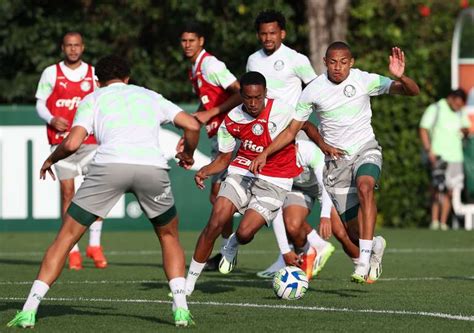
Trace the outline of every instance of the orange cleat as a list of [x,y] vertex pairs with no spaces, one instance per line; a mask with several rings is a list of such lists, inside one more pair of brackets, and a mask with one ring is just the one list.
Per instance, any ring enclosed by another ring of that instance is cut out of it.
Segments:
[[92,259],[94,262],[96,268],[100,268],[102,269],[107,267],[107,261],[103,253],[103,251],[102,246],[88,246],[86,250],[86,256]]
[[82,262],[82,257],[80,252],[78,251],[74,251],[69,253],[69,269],[74,270],[79,270],[83,269]]
[[307,276],[308,280],[312,279],[313,275],[313,267],[317,254],[316,250],[310,246],[309,250],[301,255],[301,263],[300,268],[304,271]]

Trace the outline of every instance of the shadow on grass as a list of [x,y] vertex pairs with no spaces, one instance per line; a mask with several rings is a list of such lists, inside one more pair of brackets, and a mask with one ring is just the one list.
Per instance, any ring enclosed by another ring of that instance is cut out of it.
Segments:
[[[42,304],[39,309],[37,319],[40,324],[42,318],[57,317],[76,315],[81,316],[108,317],[121,317],[132,318],[149,321],[149,322],[169,325],[174,327],[174,322],[161,319],[157,317],[153,316],[136,315],[117,311],[115,307],[105,306],[77,305],[60,305]],[[23,303],[15,302],[10,302],[6,303],[0,303],[0,312],[11,310],[17,310],[22,308]],[[1,320],[7,319],[9,320],[13,318],[7,318],[3,315]]]
[[0,266],[1,264],[10,265],[28,265],[39,266],[41,263],[41,259],[39,260],[31,260],[13,259],[8,259],[0,258]]

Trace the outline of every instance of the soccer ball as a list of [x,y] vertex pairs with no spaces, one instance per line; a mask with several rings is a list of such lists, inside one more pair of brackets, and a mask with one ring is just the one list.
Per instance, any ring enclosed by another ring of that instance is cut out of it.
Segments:
[[273,289],[277,297],[288,300],[295,300],[303,297],[305,294],[308,287],[308,280],[306,274],[299,268],[295,266],[289,266],[284,268],[283,268],[276,273],[273,279]]

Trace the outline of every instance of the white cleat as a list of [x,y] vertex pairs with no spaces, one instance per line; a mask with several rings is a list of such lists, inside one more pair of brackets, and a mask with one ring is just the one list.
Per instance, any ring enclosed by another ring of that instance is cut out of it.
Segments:
[[224,246],[221,251],[222,253],[222,257],[219,263],[219,269],[220,273],[224,274],[228,274],[229,273],[233,270],[237,263],[237,261],[238,247],[232,248],[233,247]]
[[271,265],[266,269],[263,271],[258,272],[256,275],[261,278],[266,279],[272,279],[276,273],[277,272],[281,269],[285,267],[286,267],[286,265],[282,255],[280,254],[277,260]]
[[382,262],[384,251],[386,247],[386,243],[385,239],[381,236],[376,236],[374,239],[374,244],[371,255],[370,260],[370,267],[368,276],[366,282],[370,284],[374,283],[378,280],[382,273]]

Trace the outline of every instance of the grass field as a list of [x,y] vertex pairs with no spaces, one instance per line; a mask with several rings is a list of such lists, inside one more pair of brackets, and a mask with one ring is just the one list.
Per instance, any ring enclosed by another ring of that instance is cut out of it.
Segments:
[[[388,239],[382,278],[375,285],[357,285],[348,281],[353,265],[335,242],[337,250],[317,279],[311,281],[309,290],[304,298],[293,302],[278,300],[273,294],[270,281],[258,279],[254,274],[274,261],[277,253],[273,234],[267,230],[261,232],[251,244],[241,248],[237,270],[226,276],[215,273],[204,273],[198,282],[196,291],[188,300],[196,322],[192,331],[246,332],[287,331],[343,331],[360,332],[364,331],[449,332],[474,332],[474,231],[433,232],[426,230],[400,230],[384,229],[379,232]],[[151,232],[110,232],[104,231],[103,240],[110,266],[104,270],[95,269],[90,261],[85,261],[85,269],[78,272],[65,270],[40,307],[35,330],[41,332],[129,332],[174,331],[167,285],[162,269],[159,243]],[[0,332],[9,331],[5,325],[22,306],[39,266],[44,250],[55,235],[51,233],[0,233]],[[189,262],[198,234],[194,232],[183,232],[181,237]],[[86,243],[84,239],[81,243],[83,251]]]

